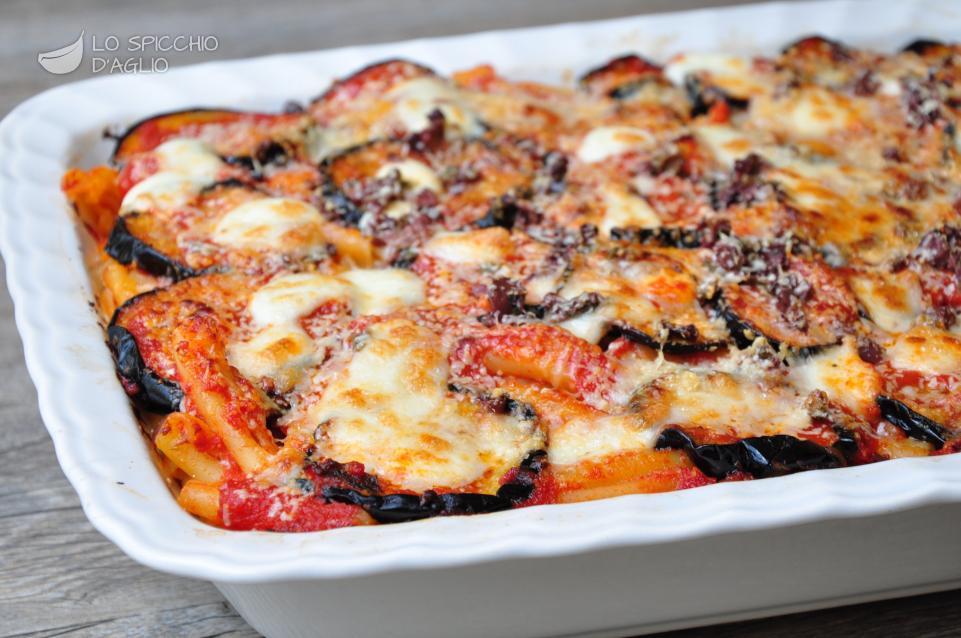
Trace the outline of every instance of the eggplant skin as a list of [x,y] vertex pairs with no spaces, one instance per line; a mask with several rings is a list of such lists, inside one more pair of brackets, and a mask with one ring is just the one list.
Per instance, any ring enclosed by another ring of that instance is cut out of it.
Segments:
[[800,38],[784,46],[781,51],[782,55],[790,56],[795,55],[814,55],[828,58],[832,60],[840,60],[849,59],[851,53],[847,46],[840,42],[820,35],[808,35]]
[[591,69],[579,78],[578,83],[581,88],[596,92],[601,92],[614,99],[620,100],[630,98],[648,82],[660,82],[664,81],[662,70],[660,66],[640,56],[633,54],[628,54],[613,59],[601,66]]
[[749,104],[749,100],[734,97],[717,87],[705,86],[695,75],[688,75],[684,82],[684,89],[691,106],[691,118],[707,114],[713,105],[722,101],[727,103],[729,107],[736,109],[746,109]]
[[241,111],[197,107],[156,114],[140,120],[132,124],[117,138],[114,150],[111,156],[111,161],[115,164],[122,162],[129,156],[136,153],[152,150],[152,147],[142,145],[138,137],[145,129],[151,126],[163,127],[167,126],[171,132],[176,132],[180,128],[192,124],[211,124],[227,120],[235,119],[244,115]]
[[[119,325],[110,325],[107,330],[108,344],[114,359],[117,374],[124,381],[124,385],[134,402],[148,411],[164,414],[179,410],[185,395],[177,383],[161,377],[145,365],[134,337],[129,331]],[[131,394],[130,389],[135,390]]]
[[429,67],[403,58],[389,58],[363,67],[348,76],[333,82],[328,89],[310,101],[310,107],[326,101],[332,98],[345,87],[354,83],[366,81],[368,77],[375,78],[379,74],[394,73],[405,79],[410,79],[420,76],[437,76],[436,71]]
[[943,426],[931,419],[915,411],[900,401],[886,396],[878,396],[875,401],[880,409],[883,418],[903,431],[911,438],[930,443],[936,451],[942,449],[947,441],[947,431]]
[[675,354],[679,355],[692,354],[717,350],[728,345],[723,341],[707,341],[668,339],[664,341],[660,341],[653,336],[637,328],[624,324],[618,324],[611,327],[602,339],[602,343],[609,343],[618,337],[622,336],[633,342],[641,344],[656,350],[661,350],[667,354]]
[[729,444],[697,444],[682,430],[670,427],[661,433],[655,445],[656,449],[673,449],[685,451],[690,459],[705,475],[722,481],[735,472],[744,472],[755,478],[764,478],[815,469],[831,469],[846,465],[842,456],[835,451],[812,442],[786,435],[751,437]]
[[512,501],[501,496],[475,493],[439,493],[429,490],[421,494],[402,494],[368,495],[354,489],[331,486],[322,488],[322,495],[327,501],[358,505],[380,523],[398,523],[445,515],[479,514],[506,510],[512,507]]
[[[750,347],[758,336],[762,336],[761,332],[748,322],[742,319],[725,305],[721,305],[720,314],[736,346],[742,350]],[[766,336],[771,347],[776,350],[781,346],[779,342]]]
[[901,50],[903,52],[911,52],[923,57],[930,54],[941,54],[945,55],[950,54],[952,47],[939,40],[927,39],[917,39],[904,46]]
[[546,450],[536,450],[528,453],[520,465],[516,474],[512,480],[501,485],[497,492],[498,497],[507,499],[514,505],[522,503],[531,497],[536,487],[536,481],[548,462],[548,454]]
[[105,252],[120,263],[126,265],[134,264],[143,270],[155,276],[171,278],[175,281],[198,275],[196,271],[180,263],[151,246],[131,233],[124,217],[119,217],[105,245]]
[[763,336],[774,351],[781,349],[782,343],[788,347],[793,353],[801,357],[810,357],[824,349],[838,343],[840,339],[828,342],[805,346],[794,345],[789,341],[778,340],[760,330],[751,322],[741,317],[728,306],[722,299],[716,301],[716,307],[720,317],[724,320],[726,327],[731,338],[739,350],[743,350],[752,346],[756,338]]
[[[337,502],[360,506],[379,523],[396,523],[447,515],[465,515],[505,511],[530,498],[535,488],[536,480],[547,464],[547,451],[537,450],[528,453],[520,465],[514,478],[500,487],[496,495],[476,493],[438,493],[430,489],[421,494],[379,494],[376,479],[370,477],[372,484],[360,485],[344,476],[334,476],[349,487],[330,485],[321,488],[321,496],[329,502]],[[330,475],[329,471],[321,469],[320,474]]]

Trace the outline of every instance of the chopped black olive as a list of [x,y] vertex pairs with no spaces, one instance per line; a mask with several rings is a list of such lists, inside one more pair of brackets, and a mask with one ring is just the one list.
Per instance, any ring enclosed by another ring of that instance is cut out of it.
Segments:
[[716,224],[692,227],[664,226],[655,228],[639,228],[635,227],[621,228],[612,228],[610,232],[611,239],[619,241],[628,241],[648,245],[678,248],[689,248],[710,247],[715,245],[721,236],[730,233],[730,227],[725,222]]
[[138,267],[147,272],[154,275],[178,280],[193,276],[199,273],[157,250],[133,234],[128,228],[127,217],[132,217],[138,214],[133,213],[125,217],[119,217],[116,222],[107,241],[104,249],[107,254],[122,264],[127,265],[133,263]]
[[657,440],[656,449],[673,449],[684,450],[697,467],[707,476],[721,480],[738,471],[747,473],[757,479],[815,469],[829,469],[843,466],[845,462],[837,452],[812,442],[786,435],[763,436],[746,438],[732,444],[697,444],[685,433],[679,429],[671,428],[663,431]]
[[407,139],[407,145],[411,152],[420,153],[425,153],[438,150],[444,144],[445,138],[445,130],[446,122],[443,112],[439,109],[435,108],[428,115],[428,125],[421,131],[411,134]]
[[339,188],[334,184],[333,180],[328,177],[325,168],[326,160],[321,166],[321,192],[325,210],[334,215],[338,221],[346,225],[356,227],[363,216],[363,211]]
[[558,151],[553,151],[546,154],[543,159],[543,165],[535,182],[538,186],[539,191],[550,194],[555,194],[562,193],[565,188],[565,181],[568,169],[568,160],[566,156]]
[[[536,412],[530,404],[515,400],[505,393],[493,395],[488,393],[483,393],[478,396],[479,402],[494,414],[508,414],[520,420],[532,420],[536,418]],[[454,391],[460,391],[460,387],[454,386]]]
[[492,203],[484,217],[475,222],[475,227],[481,229],[495,227],[501,227],[509,230],[518,227],[523,228],[529,225],[540,223],[541,216],[538,212],[526,206],[519,204],[512,196],[503,196]]
[[404,247],[391,262],[391,266],[394,268],[406,269],[410,269],[416,260],[418,255],[417,250],[411,247]]
[[491,307],[491,313],[496,320],[503,316],[523,314],[525,312],[524,299],[526,294],[523,285],[518,282],[502,277],[496,277],[487,290],[487,297]]
[[133,400],[146,410],[161,413],[167,413],[179,410],[184,397],[183,391],[177,383],[160,377],[144,363],[135,339],[129,331],[119,325],[110,325],[108,329],[108,345],[114,358],[116,371]]
[[722,183],[714,183],[711,194],[712,206],[715,210],[721,211],[735,205],[749,205],[764,196],[765,189],[774,188],[762,179],[762,173],[769,163],[754,152],[743,158],[736,160],[730,178]]
[[880,363],[884,357],[884,350],[877,342],[870,338],[862,335],[857,336],[857,351],[860,358],[867,363],[874,365]]
[[947,440],[947,431],[943,426],[931,419],[917,412],[898,400],[884,396],[877,396],[876,403],[880,408],[882,417],[889,422],[904,431],[909,437],[930,443],[936,450],[940,450],[945,444]]

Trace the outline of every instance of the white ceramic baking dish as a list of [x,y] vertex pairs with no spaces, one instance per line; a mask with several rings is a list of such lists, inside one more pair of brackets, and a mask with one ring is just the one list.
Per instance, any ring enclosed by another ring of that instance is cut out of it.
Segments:
[[103,162],[109,149],[99,136],[106,125],[125,124],[152,113],[198,105],[278,108],[287,98],[310,98],[335,77],[385,57],[407,57],[446,71],[488,61],[508,76],[559,82],[626,50],[661,59],[681,50],[771,51],[802,34],[819,33],[855,44],[891,50],[918,36],[955,39],[961,34],[961,7],[949,0],[916,2],[824,2],[763,5],[509,31],[199,65],[158,75],[112,76],[71,84],[43,93],[21,105],[0,124],[0,241],[29,371],[37,387],[41,412],[64,470],[93,525],[135,559],[158,570],[214,581],[252,626],[270,636],[486,636],[619,635],[761,615],[961,585],[961,455],[913,459],[750,482],[721,484],[678,493],[628,496],[583,504],[539,507],[496,514],[305,534],[226,532],[195,521],[176,505],[156,470],[113,368],[93,311],[77,227],[57,185],[66,166]]

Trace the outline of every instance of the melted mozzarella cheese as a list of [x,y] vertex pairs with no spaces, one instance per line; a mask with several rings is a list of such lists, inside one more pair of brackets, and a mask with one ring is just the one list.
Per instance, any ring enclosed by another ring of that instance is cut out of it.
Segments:
[[290,198],[263,198],[244,203],[231,210],[216,223],[211,237],[215,242],[235,248],[246,249],[283,249],[285,236],[294,231],[299,231],[318,238],[323,219],[316,208],[304,202]]
[[834,94],[822,93],[807,93],[795,103],[788,113],[787,122],[792,130],[801,137],[822,137],[836,130],[845,128],[850,121],[850,114],[842,105]]
[[828,349],[791,367],[790,377],[795,386],[805,394],[821,389],[833,401],[847,407],[855,413],[864,416],[870,411],[877,396],[882,393],[881,378],[874,368],[862,360],[858,354],[855,339],[847,337],[842,344]]
[[152,151],[158,165],[159,171],[135,184],[125,195],[121,204],[121,214],[137,211],[176,209],[187,204],[206,186],[214,182],[218,173],[224,168],[225,164],[207,145],[197,140],[176,138],[165,142]]
[[271,378],[277,391],[287,391],[299,382],[306,368],[320,363],[324,349],[310,338],[300,325],[299,320],[330,299],[345,298],[349,293],[349,285],[333,277],[314,273],[294,273],[276,277],[253,293],[248,303],[248,311],[254,325],[262,328],[245,341],[233,342],[228,345],[228,361],[244,375],[252,379]]
[[510,254],[512,247],[509,233],[505,228],[494,227],[481,230],[457,232],[442,232],[435,235],[424,245],[423,252],[433,257],[457,264],[474,265],[501,263]]
[[847,128],[861,119],[854,105],[849,98],[817,87],[805,87],[794,92],[786,98],[759,101],[756,107],[761,117],[770,121],[775,129],[781,131],[794,139],[803,140],[822,139],[833,133]]
[[441,190],[441,183],[436,173],[428,166],[420,161],[408,159],[406,160],[386,163],[377,171],[376,176],[380,178],[387,176],[394,170],[398,171],[401,180],[405,187],[415,191],[424,189],[436,192]]
[[878,76],[879,87],[878,92],[882,95],[893,97],[897,97],[901,95],[902,91],[900,80],[898,78],[889,76],[883,74]]
[[708,150],[721,165],[727,168],[733,167],[735,161],[749,154],[754,149],[755,144],[741,132],[728,125],[699,125],[694,127],[694,133],[699,142],[708,149]]
[[194,177],[172,172],[158,172],[142,180],[133,186],[125,195],[122,201],[120,211],[121,215],[133,212],[143,212],[151,210],[173,210],[183,207],[193,200],[196,196],[208,183],[207,179]]
[[421,131],[429,125],[429,114],[437,108],[444,114],[446,128],[452,128],[465,135],[480,135],[484,129],[483,125],[475,112],[468,107],[456,88],[436,77],[418,77],[393,87],[385,96],[393,103],[393,113],[407,131]]
[[885,331],[899,333],[909,330],[923,309],[921,290],[916,274],[906,270],[896,274],[877,271],[859,272],[849,277],[849,283],[853,291],[873,322]]
[[767,388],[745,377],[718,372],[706,373],[691,371],[683,371],[660,378],[656,383],[667,392],[669,396],[659,399],[645,412],[652,423],[661,426],[675,425],[704,427],[723,433],[731,433],[741,437],[780,434],[794,435],[810,427],[810,419],[801,397],[783,388]]
[[626,152],[640,150],[650,146],[654,141],[653,137],[647,130],[626,126],[603,126],[591,130],[582,140],[577,153],[578,158],[584,163],[593,163],[602,161],[610,157],[622,154]]
[[359,461],[371,472],[402,488],[418,491],[437,487],[457,488],[469,485],[476,490],[489,493],[497,490],[499,478],[511,468],[518,465],[527,452],[544,447],[543,435],[531,422],[504,415],[495,415],[449,393],[447,387],[449,372],[446,352],[439,348],[436,334],[409,321],[393,320],[372,326],[362,347],[326,389],[320,401],[311,408],[305,422],[312,428],[318,426],[316,444],[321,455],[343,462]]
[[405,306],[424,302],[424,283],[415,274],[399,269],[357,269],[335,276],[313,273],[293,273],[276,277],[252,293],[247,308],[253,324],[262,328],[245,341],[231,343],[228,350],[228,359],[241,373],[253,379],[268,377],[272,379],[276,389],[287,391],[299,381],[305,369],[320,362],[325,348],[324,344],[313,342],[298,322],[329,300],[340,300],[348,304],[356,315],[383,314]]
[[285,274],[275,278],[260,288],[252,295],[248,306],[248,310],[253,320],[259,325],[270,325],[291,323],[308,314],[326,301],[333,299],[346,298],[350,291],[348,285],[335,277],[314,273]]
[[675,57],[664,68],[665,77],[677,86],[683,86],[688,75],[693,74],[702,74],[707,76],[712,84],[720,88],[733,97],[746,98],[763,90],[763,86],[755,79],[755,74],[751,69],[751,60],[738,56],[714,53],[686,53]]
[[160,170],[204,178],[213,181],[226,164],[207,144],[195,139],[176,138],[165,142],[157,147],[153,152],[158,161]]
[[306,333],[296,325],[282,324],[268,327],[256,333],[249,340],[229,343],[227,353],[228,361],[244,375],[252,380],[267,377],[273,379],[276,388],[284,392],[297,383],[304,369],[320,362],[320,354],[314,343]]
[[416,274],[406,270],[393,268],[382,269],[355,269],[341,274],[339,278],[349,284],[352,310],[363,315],[389,313],[401,307],[423,303],[425,299],[425,284]]
[[638,227],[643,228],[655,228],[661,226],[661,220],[646,200],[639,196],[629,192],[625,188],[609,185],[602,188],[601,193],[604,210],[604,214],[599,228],[603,233],[608,234],[612,228]]
[[582,461],[599,458],[618,453],[653,448],[660,430],[649,425],[635,415],[590,415],[583,417],[573,417],[552,428],[550,434],[549,460],[551,464],[560,466],[577,464]]
[[961,374],[961,338],[941,330],[925,326],[917,326],[909,331],[899,335],[892,347],[888,348],[887,355],[892,366],[899,369],[917,371],[928,374]]
[[608,312],[598,309],[566,320],[558,324],[562,328],[566,330],[575,336],[591,343],[598,343],[607,331],[611,323]]

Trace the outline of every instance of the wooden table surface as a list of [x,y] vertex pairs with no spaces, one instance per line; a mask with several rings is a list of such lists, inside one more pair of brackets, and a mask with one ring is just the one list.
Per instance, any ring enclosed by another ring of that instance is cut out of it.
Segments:
[[[74,492],[59,469],[50,440],[40,421],[33,386],[28,378],[6,288],[0,288],[0,503],[0,636],[257,636],[209,583],[160,574],[134,563],[88,525]],[[44,72],[37,63],[37,54],[75,40],[81,29],[100,37],[139,34],[213,34],[220,42],[216,52],[171,55],[171,66],[201,61],[499,28],[612,17],[689,7],[728,4],[732,1],[610,0],[459,0],[442,2],[438,0],[285,0],[224,2],[205,8],[190,0],[153,0],[142,7],[122,0],[85,0],[63,3],[52,0],[0,0],[0,117],[20,101],[44,89],[91,74],[87,70],[60,77]],[[773,637],[794,638],[837,635],[934,637],[961,636],[961,591],[674,633],[673,638]]]

